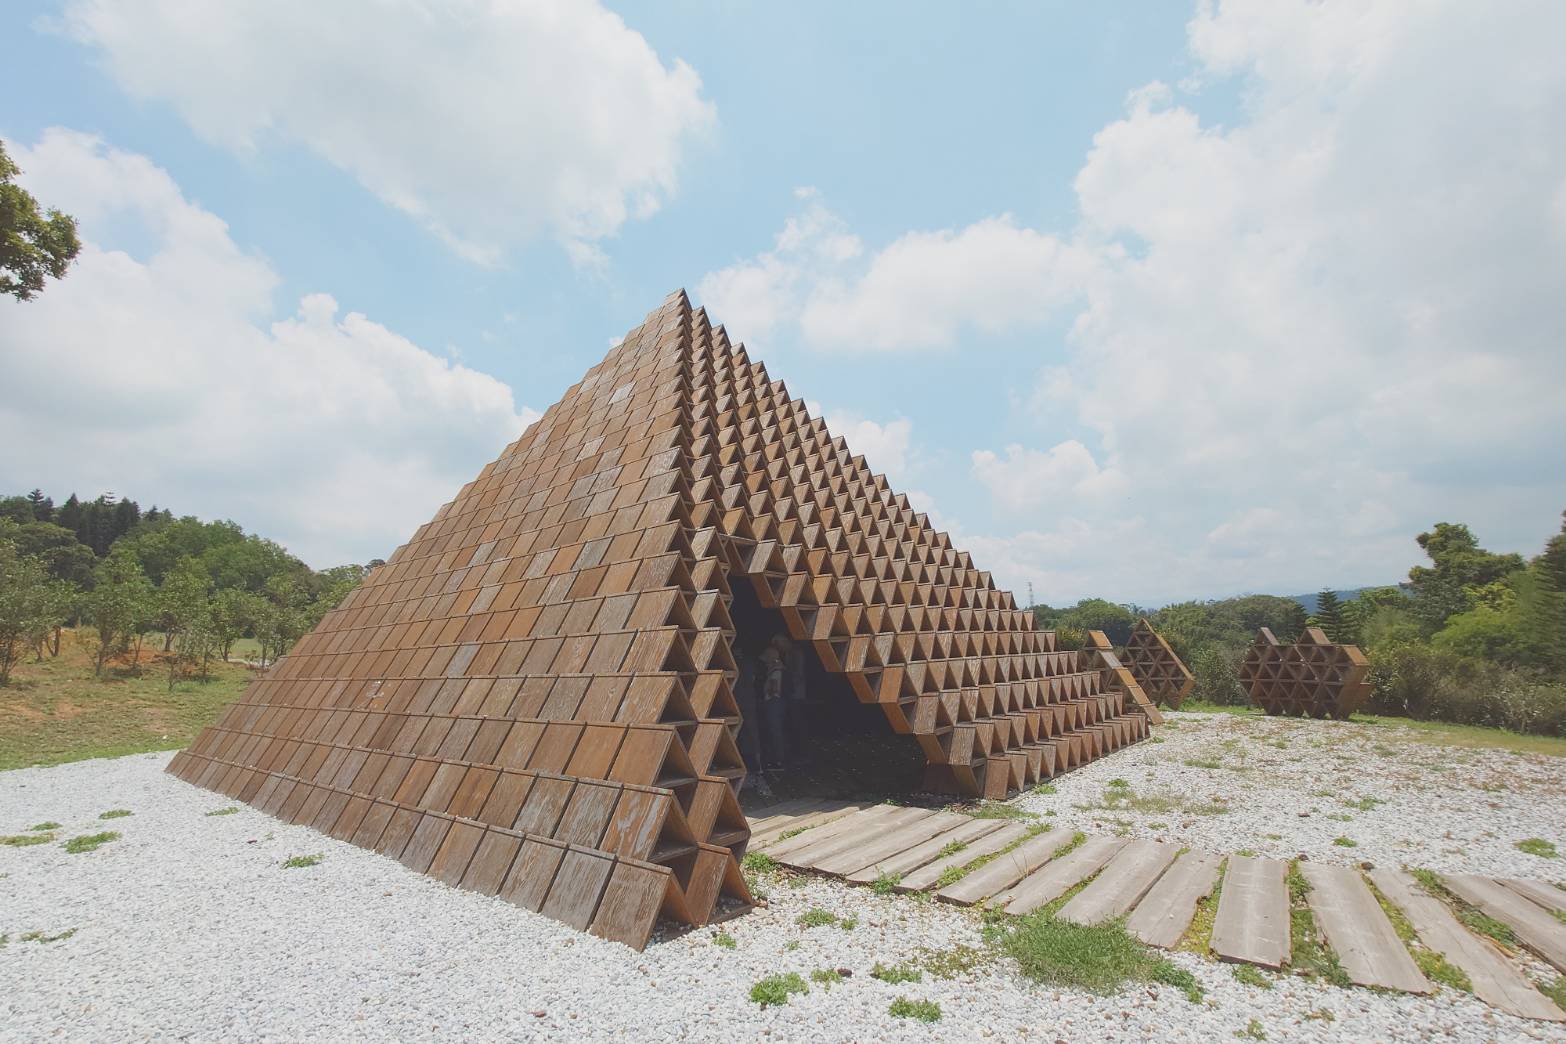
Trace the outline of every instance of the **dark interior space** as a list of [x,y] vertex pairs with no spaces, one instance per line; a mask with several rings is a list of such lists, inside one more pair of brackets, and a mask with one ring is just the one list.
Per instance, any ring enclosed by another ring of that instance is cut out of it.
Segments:
[[[920,789],[925,759],[913,737],[896,735],[878,706],[860,703],[845,678],[826,671],[810,643],[799,643],[803,668],[805,700],[797,700],[784,693],[783,770],[764,773],[769,794],[752,785],[742,793],[742,806],[748,810],[801,796],[875,799],[913,794]],[[762,607],[750,583],[737,576],[731,584],[734,596],[730,611],[736,631],[734,654],[737,662],[746,657],[754,670],[761,652],[775,636],[789,634],[779,611]],[[758,739],[764,751],[769,732],[757,716]],[[757,775],[757,768],[747,757],[747,770]],[[764,759],[771,764],[771,752],[764,752]],[[741,742],[742,757],[748,747]]]

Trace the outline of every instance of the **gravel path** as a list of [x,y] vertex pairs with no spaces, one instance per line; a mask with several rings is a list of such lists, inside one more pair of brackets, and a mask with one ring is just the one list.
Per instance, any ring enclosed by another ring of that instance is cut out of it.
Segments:
[[1397,725],[1173,712],[1153,738],[1060,777],[1051,793],[1026,795],[1017,804],[1089,833],[1115,833],[1166,840],[1223,853],[1246,849],[1262,855],[1351,864],[1399,865],[1566,882],[1566,859],[1543,858],[1517,850],[1514,843],[1531,837],[1547,840],[1566,852],[1566,757],[1436,745],[1423,733]]
[[[0,851],[0,1022],[0,1039],[380,1040],[384,1039],[747,1040],[1132,1040],[1209,1041],[1232,1038],[1255,1018],[1272,1040],[1563,1040],[1566,1030],[1506,1017],[1450,990],[1428,999],[1327,987],[1288,977],[1268,991],[1236,982],[1228,967],[1184,954],[1173,956],[1207,987],[1207,1000],[1194,1006],[1172,987],[1139,985],[1109,997],[1035,987],[998,962],[955,977],[892,985],[869,977],[871,966],[980,942],[977,917],[969,912],[804,877],[769,882],[770,906],[733,921],[653,944],[641,955],[497,901],[451,889],[385,859],[240,806],[233,815],[207,815],[232,803],[161,773],[169,755],[159,753],[0,774],[0,835],[57,820],[60,840],[108,829],[123,835],[93,852],[69,854],[57,843]],[[1180,749],[1187,717],[1161,746],[1142,746],[1062,782],[1051,807],[1101,789],[1106,779],[1189,775],[1148,758]],[[830,988],[817,984],[784,1007],[762,1009],[746,998],[752,984],[770,974],[847,967],[853,977]],[[895,997],[936,1000],[945,1016],[933,1025],[888,1015]],[[858,921],[856,928],[800,928],[795,920],[814,905]],[[324,855],[318,865],[285,870],[289,855]],[[1428,812],[1456,831],[1467,828],[1458,813]],[[30,931],[50,936],[72,929],[76,934],[53,942],[23,940]],[[99,813],[118,807],[135,814],[101,823]],[[1218,829],[1233,830],[1243,817],[1232,812]],[[720,931],[733,936],[733,950],[714,943]],[[1528,833],[1554,835],[1534,818]]]

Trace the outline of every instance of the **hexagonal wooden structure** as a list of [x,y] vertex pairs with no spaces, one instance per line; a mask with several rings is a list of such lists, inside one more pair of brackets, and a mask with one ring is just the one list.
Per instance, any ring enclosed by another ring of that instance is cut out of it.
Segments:
[[1362,706],[1369,697],[1368,662],[1357,646],[1332,643],[1321,629],[1308,626],[1293,645],[1282,644],[1268,628],[1262,627],[1240,668],[1240,682],[1245,686],[1253,703],[1269,714],[1345,719]]
[[1102,668],[1065,649],[884,481],[678,291],[616,347],[172,762],[170,772],[284,818],[386,854],[451,884],[499,896],[605,937],[643,946],[658,915],[697,925],[750,904],[739,866],[749,833],[736,796],[746,770],[738,753],[730,585],[746,583],[862,702],[877,705],[892,728],[921,745],[928,787],[998,798],[1145,736],[1148,722]]
[[1156,631],[1144,616],[1135,623],[1124,648],[1123,661],[1150,700],[1177,709],[1194,687],[1194,676],[1165,640]]

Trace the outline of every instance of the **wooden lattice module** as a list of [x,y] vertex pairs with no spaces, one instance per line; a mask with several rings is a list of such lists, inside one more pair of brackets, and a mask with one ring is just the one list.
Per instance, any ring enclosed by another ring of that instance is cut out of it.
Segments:
[[1168,644],[1154,629],[1146,618],[1140,618],[1133,627],[1124,649],[1124,663],[1151,701],[1177,709],[1194,686],[1194,676]]
[[981,571],[754,362],[676,292],[300,641],[169,766],[181,778],[392,857],[454,885],[502,897],[587,931],[642,947],[659,915],[691,925],[744,910],[751,902],[738,866],[750,834],[736,798],[746,770],[738,752],[730,584],[743,583],[853,691],[923,749],[927,787],[998,798],[1145,736],[1148,722],[1106,670],[1063,649]]
[[1319,628],[1307,627],[1293,646],[1281,643],[1268,628],[1263,627],[1240,668],[1240,679],[1254,703],[1268,714],[1346,719],[1368,699],[1370,688],[1367,680],[1368,662],[1357,646],[1332,643]]

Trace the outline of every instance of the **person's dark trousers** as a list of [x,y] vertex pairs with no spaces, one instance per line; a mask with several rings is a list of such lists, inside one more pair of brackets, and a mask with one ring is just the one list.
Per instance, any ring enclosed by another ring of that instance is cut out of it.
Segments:
[[787,734],[788,700],[782,697],[761,700],[762,738],[761,764],[768,770],[785,768],[788,763]]
[[764,726],[761,711],[750,685],[736,687],[736,700],[743,719],[739,735],[740,754],[749,772],[759,772],[763,769],[761,737]]
[[802,767],[810,764],[812,753],[810,739],[809,707],[805,701],[799,699],[785,698],[788,705],[786,712],[786,727],[788,735],[790,759],[789,763],[791,767]]

